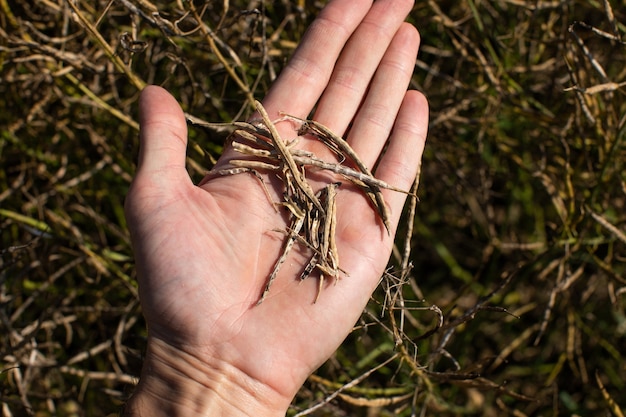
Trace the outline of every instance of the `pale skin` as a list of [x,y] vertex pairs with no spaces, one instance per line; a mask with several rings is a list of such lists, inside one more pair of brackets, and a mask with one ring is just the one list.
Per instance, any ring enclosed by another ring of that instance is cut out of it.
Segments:
[[[304,380],[329,357],[351,331],[385,269],[406,194],[381,189],[390,212],[390,235],[364,195],[349,187],[338,187],[336,199],[336,246],[341,269],[349,274],[335,284],[329,279],[316,303],[318,280],[312,275],[300,284],[299,277],[308,260],[304,249],[296,243],[263,302],[256,306],[282,247],[286,222],[285,210],[276,210],[257,179],[251,174],[213,176],[194,186],[185,168],[187,133],[184,116],[176,100],[160,87],[147,87],[140,96],[140,152],[137,172],[126,200],[126,212],[136,258],[141,303],[148,326],[148,346],[140,381],[125,410],[125,416],[283,416]],[[418,170],[427,132],[428,106],[422,93],[407,91],[419,44],[418,30],[404,21],[414,2],[406,0],[333,0],[325,7],[262,102],[271,119],[278,120],[282,112],[302,118],[312,118],[346,139],[370,170],[387,142],[389,146],[373,174],[384,182],[408,191]],[[299,141],[297,147],[318,153],[325,146],[313,138]],[[294,126],[287,121],[276,124],[283,138],[294,137]],[[228,148],[216,167],[228,167],[228,160],[240,156]],[[269,190],[278,198],[279,190]]]

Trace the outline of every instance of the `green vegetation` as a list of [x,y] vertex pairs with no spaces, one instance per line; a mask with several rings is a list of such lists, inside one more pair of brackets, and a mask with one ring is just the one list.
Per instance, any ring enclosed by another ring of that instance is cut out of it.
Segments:
[[[466,0],[460,1],[418,1],[410,18],[422,34],[422,47],[412,86],[428,94],[432,117],[415,218],[404,221],[387,275],[349,338],[330,360],[310,378],[294,400],[290,414],[325,416],[463,416],[624,416],[626,380],[626,42],[626,12],[619,1],[570,1]],[[261,98],[324,2],[302,1],[196,1],[130,1],[0,0],[0,400],[3,416],[104,416],[118,412],[139,373],[146,333],[137,297],[131,249],[123,215],[123,199],[133,174],[137,143],[137,96],[144,83],[160,84],[172,91],[189,114],[213,122],[245,119],[253,98]],[[224,136],[190,128],[189,173],[198,181],[221,152]],[[401,266],[402,253],[411,249],[411,265]]]

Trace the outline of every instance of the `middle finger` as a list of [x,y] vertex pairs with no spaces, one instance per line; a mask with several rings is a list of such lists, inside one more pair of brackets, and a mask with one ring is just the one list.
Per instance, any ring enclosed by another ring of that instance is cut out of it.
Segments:
[[325,125],[338,134],[343,135],[362,101],[371,80],[381,60],[397,31],[405,19],[413,4],[413,0],[380,0],[374,2],[372,7],[346,45],[336,65],[328,85],[319,102],[314,119]]

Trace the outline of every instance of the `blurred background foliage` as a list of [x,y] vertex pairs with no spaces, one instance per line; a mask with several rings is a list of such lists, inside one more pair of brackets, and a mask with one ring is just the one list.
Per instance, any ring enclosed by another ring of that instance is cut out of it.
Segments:
[[[625,197],[626,47],[624,40],[626,12],[619,1],[430,0],[417,2],[409,19],[420,29],[422,45],[412,85],[430,97],[431,121],[415,216],[407,212],[388,271],[355,329],[336,354],[307,381],[293,402],[290,415],[343,416],[558,416],[623,416],[626,367],[625,263],[626,225]],[[137,147],[137,97],[144,84],[161,84],[173,93],[190,116],[213,122],[241,120],[250,112],[251,98],[262,98],[325,1],[224,1],[35,0],[31,2],[0,0],[0,402],[3,416],[104,416],[119,412],[139,373],[146,334],[137,295],[131,248],[123,214],[124,197],[133,174]],[[224,134],[190,128],[189,173],[197,182],[221,153]],[[402,265],[402,254],[410,249],[412,262]]]

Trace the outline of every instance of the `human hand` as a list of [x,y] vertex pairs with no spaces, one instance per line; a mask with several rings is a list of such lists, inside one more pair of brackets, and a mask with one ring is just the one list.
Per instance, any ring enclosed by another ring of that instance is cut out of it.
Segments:
[[[263,303],[256,305],[281,249],[284,236],[273,230],[285,228],[285,214],[276,212],[256,178],[250,175],[212,177],[195,186],[185,170],[187,135],[185,119],[177,101],[160,87],[147,87],[140,98],[141,145],[138,168],[125,205],[136,258],[142,306],[149,330],[148,349],[139,386],[127,407],[127,415],[283,415],[305,378],[328,358],[350,332],[384,271],[393,243],[393,237],[406,195],[387,190],[382,191],[391,213],[389,235],[365,197],[355,190],[340,188],[337,198],[337,243],[341,269],[350,274],[323,292],[316,304],[317,284],[313,278],[297,282],[306,259],[306,251],[294,248]],[[414,27],[403,22],[414,2],[406,0],[332,0],[310,27],[297,51],[262,102],[273,120],[282,112],[305,118],[317,103],[313,118],[339,134],[343,134],[368,167],[373,167],[387,142],[388,146],[377,166],[375,176],[399,188],[409,189],[416,175],[426,137],[428,110],[424,96],[414,91],[406,91],[414,66],[420,37]],[[295,136],[291,124],[280,122],[277,126],[286,139]],[[316,140],[301,140],[299,145],[306,149],[321,149]],[[235,153],[227,149],[217,165],[224,168]]]

